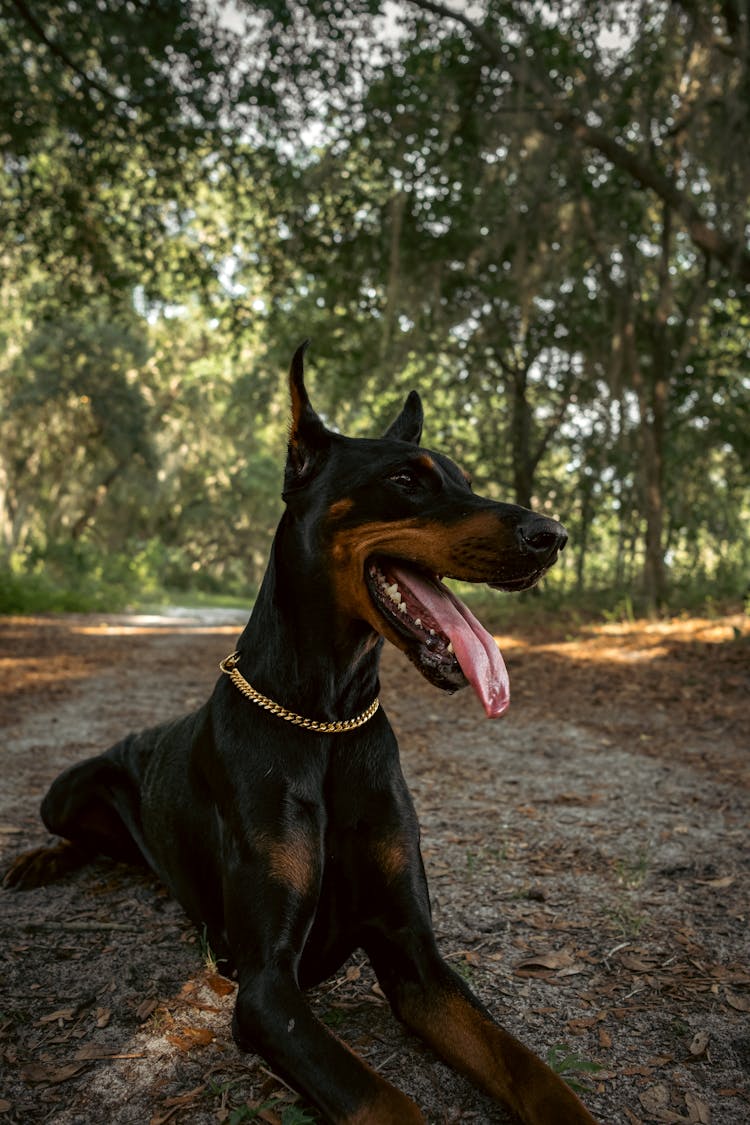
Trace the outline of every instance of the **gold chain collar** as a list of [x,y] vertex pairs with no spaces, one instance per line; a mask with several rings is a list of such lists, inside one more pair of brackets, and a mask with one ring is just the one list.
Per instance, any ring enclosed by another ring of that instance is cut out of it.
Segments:
[[348,732],[364,725],[374,716],[379,707],[379,697],[375,699],[366,710],[354,718],[330,722],[323,722],[307,718],[289,710],[257,691],[242,675],[236,667],[240,654],[236,650],[219,663],[222,672],[228,675],[232,682],[243,696],[274,715],[311,731],[322,733],[337,733]]

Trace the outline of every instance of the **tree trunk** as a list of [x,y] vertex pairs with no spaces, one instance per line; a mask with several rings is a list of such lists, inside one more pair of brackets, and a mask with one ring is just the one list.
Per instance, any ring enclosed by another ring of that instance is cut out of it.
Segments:
[[527,508],[531,508],[534,470],[534,462],[531,446],[531,436],[532,428],[531,409],[527,398],[528,370],[524,362],[519,360],[513,367],[511,389],[511,443],[512,465],[515,503]]
[[663,496],[664,488],[664,407],[666,384],[662,379],[657,379],[650,387],[649,404],[646,387],[637,388],[641,418],[642,432],[645,532],[644,591],[649,612],[657,612],[664,604],[666,589],[663,542],[664,508]]
[[104,502],[108,494],[110,487],[127,466],[127,461],[121,461],[114,466],[99,485],[90,494],[88,500],[83,509],[73,524],[70,531],[70,537],[74,542],[78,541],[94,519],[97,512]]
[[588,554],[588,546],[589,534],[593,518],[592,487],[590,478],[584,475],[582,483],[581,513],[578,539],[575,545],[576,556],[575,554],[576,591],[579,595],[584,592],[586,583],[586,562]]
[[394,332],[394,324],[397,311],[401,272],[401,243],[404,214],[408,198],[404,191],[397,191],[392,198],[389,206],[390,220],[389,261],[381,344],[381,357],[385,360],[389,354]]
[[671,213],[666,205],[663,214],[662,239],[662,253],[659,269],[659,284],[656,308],[648,318],[644,333],[650,345],[649,363],[644,366],[641,362],[636,334],[636,318],[634,302],[630,301],[623,332],[630,369],[630,378],[638,400],[640,423],[639,437],[640,441],[643,515],[645,519],[645,548],[643,574],[643,587],[648,613],[657,613],[664,605],[666,594],[666,572],[664,558],[664,477],[666,422],[670,374],[669,334],[668,319],[672,298],[669,270],[669,258],[671,235]]

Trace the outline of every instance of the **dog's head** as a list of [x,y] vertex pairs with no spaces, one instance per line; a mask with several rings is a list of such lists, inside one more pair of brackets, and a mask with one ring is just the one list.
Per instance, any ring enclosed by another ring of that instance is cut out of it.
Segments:
[[500,590],[522,590],[533,586],[555,561],[568,536],[561,524],[516,505],[499,503],[473,494],[469,478],[449,457],[420,448],[423,414],[419,396],[412,390],[397,418],[380,439],[350,438],[331,432],[313,409],[303,382],[304,343],[295,353],[290,374],[292,416],[283,494],[292,518],[304,516],[309,533],[319,537],[315,545],[330,568],[338,610],[362,621],[404,651],[427,679],[444,690],[455,691],[470,681],[490,718],[504,714],[509,704],[508,675],[495,641],[463,603],[440,580],[445,577],[489,585]]

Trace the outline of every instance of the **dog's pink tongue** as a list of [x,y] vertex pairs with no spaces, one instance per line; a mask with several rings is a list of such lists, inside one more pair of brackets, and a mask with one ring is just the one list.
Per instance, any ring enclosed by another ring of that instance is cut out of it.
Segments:
[[509,677],[502,656],[494,639],[484,628],[467,607],[443,585],[427,581],[413,571],[406,572],[394,569],[394,574],[400,586],[407,588],[450,639],[464,676],[471,683],[489,718],[501,717],[507,710],[510,703]]

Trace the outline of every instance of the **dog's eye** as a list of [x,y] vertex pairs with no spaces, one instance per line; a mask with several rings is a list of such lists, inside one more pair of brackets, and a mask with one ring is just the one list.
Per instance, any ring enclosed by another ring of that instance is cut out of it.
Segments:
[[406,490],[412,490],[416,488],[418,483],[418,479],[415,473],[408,469],[399,469],[388,477],[389,481]]

